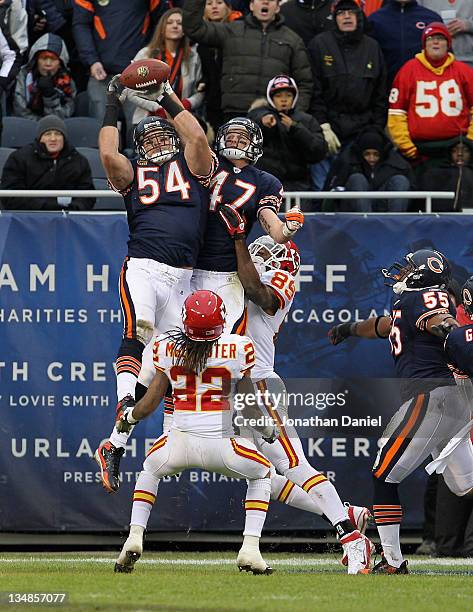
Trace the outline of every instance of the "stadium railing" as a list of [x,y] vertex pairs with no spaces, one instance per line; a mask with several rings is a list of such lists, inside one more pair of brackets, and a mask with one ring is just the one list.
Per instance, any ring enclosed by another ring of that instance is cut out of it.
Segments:
[[[285,192],[285,210],[289,210],[293,205],[300,205],[301,199],[309,199],[324,200],[331,199],[335,200],[350,199],[396,199],[404,198],[412,200],[425,200],[425,213],[432,213],[432,199],[454,200],[455,192],[411,191],[359,192],[337,191],[321,191],[317,192],[311,191]],[[0,197],[71,197],[100,198],[122,198],[120,194],[110,190],[0,190]],[[473,214],[473,209],[468,209],[463,213]],[[361,214],[381,214],[379,213],[357,213]],[[119,211],[110,211],[116,213]]]

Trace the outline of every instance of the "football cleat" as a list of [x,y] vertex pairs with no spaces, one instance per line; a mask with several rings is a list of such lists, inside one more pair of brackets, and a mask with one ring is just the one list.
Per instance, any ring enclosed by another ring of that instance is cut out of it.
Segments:
[[116,573],[130,573],[134,570],[134,566],[141,556],[143,549],[143,528],[132,526],[130,530],[130,534],[125,542],[117,560],[115,564],[114,571]]
[[408,562],[407,560],[403,561],[401,565],[397,568],[389,564],[382,554],[382,559],[373,567],[370,573],[379,574],[409,574],[408,567],[407,568]]
[[119,471],[120,461],[125,449],[116,447],[109,441],[107,441],[99,446],[99,447],[95,452],[94,457],[100,468],[101,474],[101,481],[104,488],[110,493],[116,492],[120,486],[119,477]]
[[357,530],[356,530],[340,538],[344,552],[344,557],[347,557],[348,574],[365,574],[370,573],[370,565],[371,555],[374,550],[374,546],[368,538]]
[[119,421],[123,415],[124,414],[124,410],[128,407],[134,407],[136,403],[134,399],[131,394],[128,394],[117,403],[116,412],[116,421]]
[[[347,509],[348,517],[353,526],[361,533],[364,534],[367,526],[372,519],[372,515],[367,507],[352,506],[348,502],[343,503]],[[345,552],[341,560],[341,565],[347,566],[348,562],[347,554],[346,556]]]
[[258,549],[242,547],[238,554],[237,561],[237,565],[240,571],[252,572],[254,575],[263,574],[269,575],[273,573],[274,570],[265,562]]

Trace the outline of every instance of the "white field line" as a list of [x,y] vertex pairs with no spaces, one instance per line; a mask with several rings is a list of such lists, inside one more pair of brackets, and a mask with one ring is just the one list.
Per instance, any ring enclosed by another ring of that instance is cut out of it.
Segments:
[[[36,563],[82,564],[99,563],[109,564],[114,562],[114,557],[104,558],[92,556],[88,558],[46,557],[24,557],[15,559],[0,557],[0,563],[17,564],[34,562]],[[235,565],[235,560],[226,558],[208,559],[159,559],[161,558],[149,559],[144,558],[139,561],[139,565],[179,565],[200,566]],[[315,566],[313,567],[331,565],[336,566],[341,564],[336,560],[319,558],[313,559],[307,559],[294,557],[290,558],[281,558],[268,556],[268,561],[271,560],[275,565],[282,566],[306,567]],[[409,560],[409,567],[435,566],[444,567],[473,567],[473,558],[458,559],[454,558],[445,558],[441,559],[417,559]]]

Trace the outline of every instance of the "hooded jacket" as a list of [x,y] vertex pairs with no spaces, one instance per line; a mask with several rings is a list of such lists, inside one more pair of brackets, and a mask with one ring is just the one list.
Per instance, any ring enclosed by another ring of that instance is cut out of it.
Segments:
[[368,21],[368,34],[379,43],[386,63],[388,74],[388,87],[392,83],[399,69],[410,59],[422,49],[421,39],[423,30],[429,23],[442,21],[439,14],[429,9],[420,6],[416,0],[412,0],[409,4],[403,6],[396,0],[385,0],[383,7],[369,16]]
[[306,47],[313,37],[325,31],[333,29],[334,20],[331,11],[333,0],[289,0],[281,6],[280,14],[284,17],[286,25],[297,33],[302,39]]
[[[290,182],[296,182],[300,184],[307,183],[308,190],[310,182],[308,165],[320,161],[326,156],[327,146],[320,127],[316,119],[307,113],[293,109],[286,113],[295,123],[291,128],[287,129],[282,123],[279,114],[267,99],[262,98],[255,101],[250,108],[247,116],[259,124],[262,131],[264,148],[263,157],[256,163],[257,167],[278,177],[286,189],[291,187]],[[276,119],[276,127],[270,128],[263,125],[262,118],[271,113]]]
[[[9,157],[4,165],[1,182],[3,189],[35,189],[39,190],[68,189],[94,189],[90,166],[86,158],[65,140],[64,147],[56,160],[48,154],[44,145],[35,139],[32,144],[27,145],[13,152]],[[42,198],[2,198],[4,208],[14,210],[63,210],[64,206],[59,205],[56,197]],[[87,210],[93,207],[95,200],[91,198],[78,198],[74,197],[66,210]]]
[[410,165],[394,148],[391,142],[384,133],[384,131],[375,127],[371,127],[370,130],[376,132],[382,140],[384,144],[380,160],[377,165],[373,168],[364,160],[360,144],[360,140],[365,134],[360,134],[356,140],[343,151],[335,161],[326,182],[326,188],[332,190],[338,187],[344,187],[351,175],[360,173],[366,176],[369,181],[371,190],[375,191],[380,189],[392,176],[399,175],[403,175],[409,178],[412,187],[414,180],[413,173]]
[[312,88],[312,78],[310,64],[304,44],[301,38],[284,24],[284,20],[279,14],[264,32],[260,22],[250,14],[243,19],[227,23],[208,22],[203,20],[205,0],[187,0],[183,9],[183,22],[184,32],[194,41],[222,49],[222,108],[224,112],[245,114],[256,97],[265,96],[267,82],[277,74],[286,74],[294,78],[300,90],[299,105],[300,110],[308,110]]
[[360,10],[358,20],[358,26],[356,32],[344,33],[337,29],[314,36],[308,47],[312,63],[314,82],[311,111],[320,124],[329,123],[342,143],[351,140],[368,125],[376,125],[381,128],[385,127],[387,110],[386,66],[379,46],[376,41],[363,33],[363,17]]
[[[75,84],[68,69],[69,55],[64,41],[58,36],[54,34],[45,34],[36,41],[29,51],[28,61],[21,69],[17,77],[13,105],[15,115],[36,120],[46,115],[55,115],[63,119],[72,116],[74,109],[74,100],[77,92]],[[36,83],[39,76],[37,69],[37,54],[41,51],[52,51],[59,57],[61,65],[57,74],[53,76],[54,92],[51,96],[45,96],[38,90]]]

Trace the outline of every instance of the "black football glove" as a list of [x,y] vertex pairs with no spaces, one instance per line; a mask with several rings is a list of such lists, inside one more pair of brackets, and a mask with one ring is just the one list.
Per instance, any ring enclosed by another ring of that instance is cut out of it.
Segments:
[[353,324],[349,323],[342,323],[331,328],[328,333],[329,340],[333,345],[337,345],[342,342],[348,337],[353,335]]
[[51,97],[55,95],[56,91],[54,85],[53,78],[50,76],[41,76],[38,78],[37,85],[38,89],[40,90],[43,96],[47,97]]
[[238,212],[238,210],[227,204],[220,204],[217,209],[217,212],[221,221],[224,225],[226,230],[233,240],[238,240],[245,239],[246,235],[245,231],[246,227],[246,221],[243,215]]

